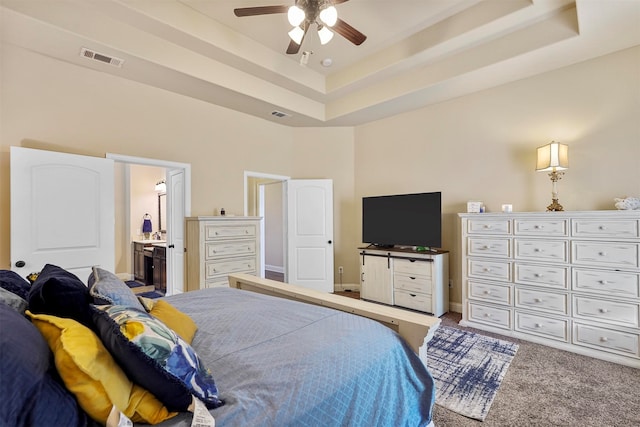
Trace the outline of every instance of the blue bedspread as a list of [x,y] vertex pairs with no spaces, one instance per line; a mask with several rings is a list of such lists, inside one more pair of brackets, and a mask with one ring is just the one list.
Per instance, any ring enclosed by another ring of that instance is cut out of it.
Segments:
[[[372,320],[331,309],[229,288],[215,288],[168,297],[167,301],[193,318],[199,328],[192,345],[212,372],[225,405],[211,411],[218,427],[285,426],[358,426],[375,427],[426,426],[431,420],[435,394],[432,378],[415,353],[395,332]],[[190,426],[191,414],[181,414],[165,422],[160,426]]]

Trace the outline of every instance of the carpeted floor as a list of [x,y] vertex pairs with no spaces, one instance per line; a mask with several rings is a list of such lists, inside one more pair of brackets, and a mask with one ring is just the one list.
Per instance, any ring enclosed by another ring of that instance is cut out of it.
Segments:
[[520,347],[510,366],[487,416],[483,422],[470,419],[436,405],[433,423],[438,427],[462,427],[471,426],[482,427],[579,426],[584,427],[601,426],[640,426],[640,370],[524,341],[459,326],[460,313],[447,313],[442,318],[444,325],[516,342]]

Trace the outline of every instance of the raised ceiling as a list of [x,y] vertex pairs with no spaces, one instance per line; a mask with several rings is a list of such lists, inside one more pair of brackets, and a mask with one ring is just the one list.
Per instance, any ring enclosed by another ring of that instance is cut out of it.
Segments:
[[[358,47],[336,34],[332,41],[322,47],[313,29],[306,37],[298,55],[286,55],[289,25],[285,14],[237,18],[233,8],[295,3],[289,0],[0,0],[3,41],[67,62],[169,90],[289,126],[355,126],[576,63],[640,44],[640,0],[351,0],[336,6],[339,17],[366,35],[368,39]],[[119,68],[80,55],[82,47],[124,61]],[[320,65],[324,58],[332,59],[332,67]],[[309,61],[300,61],[305,51]]]

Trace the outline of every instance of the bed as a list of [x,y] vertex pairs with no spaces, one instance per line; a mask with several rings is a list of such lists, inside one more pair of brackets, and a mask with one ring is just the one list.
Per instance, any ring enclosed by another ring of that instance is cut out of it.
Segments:
[[[435,396],[433,381],[426,367],[426,344],[439,324],[439,319],[407,311],[330,294],[324,294],[291,285],[239,274],[229,277],[229,288],[213,288],[166,297],[165,301],[190,316],[198,328],[191,345],[215,379],[223,405],[210,410],[218,426],[432,426],[432,412]],[[182,411],[176,416],[157,424],[163,427],[191,426],[193,415]]]

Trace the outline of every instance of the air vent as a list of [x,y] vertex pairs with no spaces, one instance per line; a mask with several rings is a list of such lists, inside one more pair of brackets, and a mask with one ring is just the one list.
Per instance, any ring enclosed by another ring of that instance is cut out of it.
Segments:
[[83,57],[91,59],[105,63],[116,67],[121,68],[122,64],[123,64],[124,60],[117,58],[113,57],[90,50],[86,48],[82,48],[80,54]]
[[283,112],[274,110],[274,111],[271,112],[272,115],[277,117],[280,118],[286,117],[290,117],[292,116],[288,114]]

